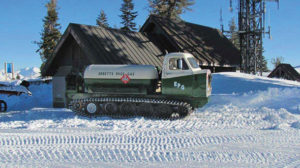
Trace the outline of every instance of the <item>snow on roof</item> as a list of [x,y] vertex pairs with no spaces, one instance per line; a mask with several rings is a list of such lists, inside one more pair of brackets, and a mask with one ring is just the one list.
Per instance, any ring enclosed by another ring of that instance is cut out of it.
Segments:
[[296,67],[295,66],[295,70],[299,73],[300,73],[300,66]]

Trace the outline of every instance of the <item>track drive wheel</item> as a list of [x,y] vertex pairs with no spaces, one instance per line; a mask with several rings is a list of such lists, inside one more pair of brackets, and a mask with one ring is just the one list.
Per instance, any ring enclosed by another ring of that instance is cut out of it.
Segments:
[[83,107],[83,103],[81,102],[77,102],[72,104],[72,108],[78,111],[80,111]]
[[124,104],[123,102],[120,106],[120,109],[121,115],[131,116],[135,114],[136,114],[136,105],[133,103],[124,102]]
[[166,119],[171,117],[172,113],[172,109],[169,105],[165,104],[160,104],[156,106],[154,110],[154,117],[157,117]]

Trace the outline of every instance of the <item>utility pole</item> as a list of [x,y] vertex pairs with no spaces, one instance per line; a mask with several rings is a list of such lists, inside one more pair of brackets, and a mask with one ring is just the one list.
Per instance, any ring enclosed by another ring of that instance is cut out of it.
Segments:
[[[262,65],[263,41],[263,37],[267,34],[271,37],[270,30],[270,26],[268,26],[268,31],[266,31],[265,22],[266,6],[266,2],[277,2],[279,9],[279,0],[238,0],[238,24],[239,30],[238,30],[240,41],[241,63],[241,71],[247,73],[251,73],[256,74],[258,69]],[[230,10],[233,11],[232,4],[232,0],[230,0]],[[227,31],[222,31],[225,32]]]

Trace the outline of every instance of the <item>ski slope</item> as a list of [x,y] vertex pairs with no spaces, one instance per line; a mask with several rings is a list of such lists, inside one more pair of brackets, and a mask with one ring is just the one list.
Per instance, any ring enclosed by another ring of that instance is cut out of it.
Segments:
[[29,86],[33,96],[7,97],[0,95],[0,99],[4,99],[8,102],[9,112],[0,114],[0,167],[300,167],[300,83],[296,82],[278,79],[272,79],[239,73],[219,73],[213,75],[213,92],[209,103],[188,117],[183,119],[174,121],[149,119],[141,117],[131,118],[116,118],[104,117],[90,118],[77,116],[68,109],[57,109],[51,108],[52,100],[52,85]]

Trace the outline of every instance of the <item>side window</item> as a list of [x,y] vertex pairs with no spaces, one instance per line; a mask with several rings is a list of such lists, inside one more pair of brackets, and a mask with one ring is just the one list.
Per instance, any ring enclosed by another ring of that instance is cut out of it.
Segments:
[[183,58],[182,61],[183,63],[182,70],[188,70],[189,69],[187,64]]
[[170,59],[169,60],[169,70],[178,70],[177,65],[177,59],[176,58],[172,58]]
[[189,69],[187,64],[184,59],[180,58],[171,58],[169,61],[169,70],[187,70]]

